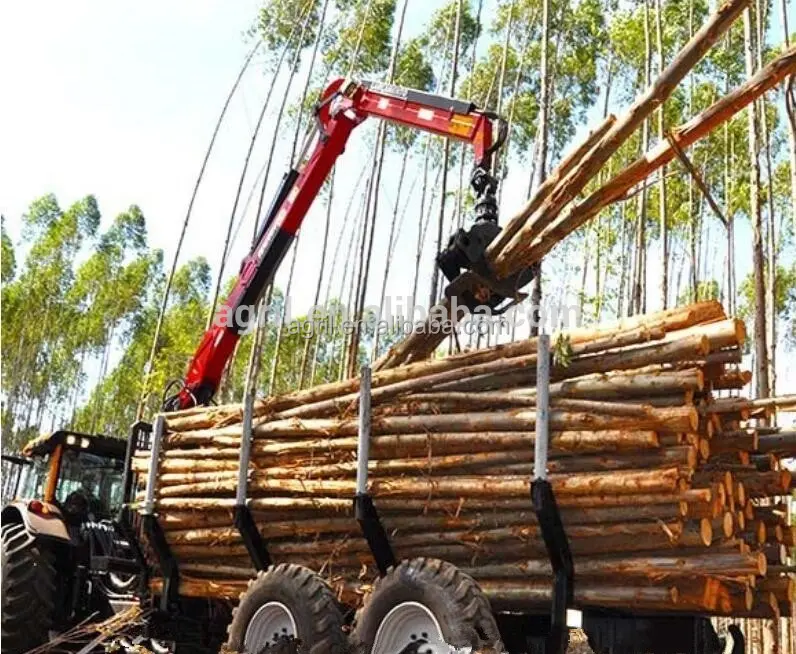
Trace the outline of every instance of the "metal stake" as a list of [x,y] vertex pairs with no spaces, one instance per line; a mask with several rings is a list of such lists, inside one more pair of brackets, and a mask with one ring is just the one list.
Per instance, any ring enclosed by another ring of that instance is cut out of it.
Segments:
[[250,457],[252,434],[252,421],[254,393],[247,392],[244,398],[244,406],[242,430],[241,446],[239,462],[235,504],[239,506],[245,505],[246,501],[248,477],[248,466],[250,461]]
[[549,394],[550,358],[550,336],[546,334],[539,334],[537,350],[536,409],[534,479],[547,480],[547,473],[546,469],[548,456],[549,430]]
[[366,364],[361,367],[359,406],[359,424],[357,454],[357,466],[356,493],[361,495],[367,493],[370,434],[371,422],[371,371],[370,366]]
[[153,515],[154,511],[154,499],[161,447],[165,424],[165,417],[161,414],[156,417],[152,441],[149,470],[148,471],[144,507],[142,513],[145,515]]

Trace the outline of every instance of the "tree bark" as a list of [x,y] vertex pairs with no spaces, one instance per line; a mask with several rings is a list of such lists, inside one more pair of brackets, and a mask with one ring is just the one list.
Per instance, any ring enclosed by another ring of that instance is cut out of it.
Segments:
[[[760,397],[768,397],[770,393],[768,366],[768,357],[766,313],[765,260],[763,249],[763,234],[761,210],[759,197],[760,183],[757,138],[757,117],[756,104],[753,100],[747,108],[748,126],[748,136],[750,167],[750,206],[753,236],[752,249],[753,274],[755,293],[754,303],[756,395]],[[754,73],[754,52],[752,18],[752,9],[748,7],[744,13],[745,66],[747,75],[751,77]]]
[[[659,216],[661,247],[661,264],[662,268],[660,289],[661,295],[661,305],[664,310],[668,307],[669,284],[668,272],[669,268],[669,234],[667,216],[666,165],[659,170],[658,186],[659,194]],[[661,0],[655,0],[656,10],[655,16],[656,32],[656,45],[658,57],[658,76],[663,75],[664,65],[664,59],[662,29],[662,13]],[[660,105],[657,118],[659,142],[665,139],[665,119],[664,114],[665,102]]]

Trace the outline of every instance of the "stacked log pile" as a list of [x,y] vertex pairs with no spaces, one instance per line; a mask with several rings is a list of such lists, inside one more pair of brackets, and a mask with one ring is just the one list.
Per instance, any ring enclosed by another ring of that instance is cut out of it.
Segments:
[[[752,426],[781,406],[796,404],[796,396],[759,400],[718,396],[745,387],[750,375],[738,369],[745,335],[743,323],[726,317],[719,303],[707,302],[553,336],[549,470],[575,559],[577,604],[757,617],[791,616],[795,580],[783,565],[786,548],[794,547],[794,528],[788,525],[780,498],[791,493],[793,479],[780,460],[796,455],[796,433]],[[496,609],[543,608],[551,597],[551,571],[530,501],[529,486],[534,457],[536,341],[532,339],[373,373],[369,488],[398,558],[426,556],[449,560],[476,577]],[[249,505],[274,562],[301,562],[325,575],[346,601],[355,603],[376,574],[368,547],[353,517],[358,419],[358,378],[258,401],[254,408],[252,455],[248,481]],[[241,407],[227,406],[169,414],[159,466],[156,508],[181,572],[183,593],[235,599],[254,571],[232,519],[241,433]],[[150,461],[143,452],[135,460],[136,470],[147,470]]]
[[[575,601],[581,605],[766,617],[792,614],[794,581],[782,558],[795,539],[778,499],[792,492],[792,475],[781,467],[782,458],[796,455],[796,434],[758,427],[776,407],[794,403],[794,398],[753,401],[732,397],[749,382],[749,373],[738,369],[745,333],[743,324],[726,317],[719,303],[708,302],[554,336],[555,356],[552,363],[550,476],[575,558]],[[447,559],[475,576],[497,609],[546,608],[551,594],[550,569],[529,498],[535,430],[537,342],[533,339],[429,361],[446,331],[428,323],[389,351],[373,374],[369,488],[398,558],[425,556]],[[353,516],[357,442],[358,378],[265,399],[256,403],[247,501],[274,561],[303,563],[327,577],[345,601],[355,604],[375,575],[372,558]],[[588,184],[623,143],[663,102],[748,5],[750,0],[726,0],[622,117],[609,116],[582,144],[566,156],[488,248],[485,263],[502,280],[541,260],[558,242],[611,203],[620,201],[649,175],[796,71],[796,48],[789,49],[630,165],[582,198]],[[182,594],[236,599],[253,571],[232,517],[242,430],[240,406],[195,409],[166,416],[167,430],[158,466],[156,508],[181,572]],[[134,461],[138,470],[148,469],[149,459],[143,453]],[[450,315],[446,304],[429,316]]]

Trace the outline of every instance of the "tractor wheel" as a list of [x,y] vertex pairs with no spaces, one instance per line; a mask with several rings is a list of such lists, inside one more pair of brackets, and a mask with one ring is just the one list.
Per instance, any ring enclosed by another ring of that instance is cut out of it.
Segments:
[[342,630],[342,615],[332,592],[319,576],[307,568],[292,564],[280,564],[258,574],[241,597],[228,628],[228,641],[221,650],[259,654],[341,654],[346,651],[346,639]]
[[56,588],[56,575],[53,553],[45,548],[27,532],[23,523],[3,525],[0,533],[2,577],[2,648],[11,654],[25,652],[47,641],[52,621]]
[[370,654],[395,654],[399,652],[422,654],[438,654],[450,652],[450,646],[482,651],[502,651],[498,629],[488,601],[474,580],[450,563],[430,558],[417,558],[401,563],[376,583],[374,589],[357,615],[356,624],[352,638],[352,651]]

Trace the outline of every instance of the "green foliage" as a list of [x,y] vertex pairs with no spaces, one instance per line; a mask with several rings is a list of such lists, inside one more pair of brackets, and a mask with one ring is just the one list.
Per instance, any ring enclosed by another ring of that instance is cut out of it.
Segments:
[[[2,386],[4,395],[3,436],[7,448],[19,440],[19,434],[29,434],[33,425],[40,426],[45,410],[54,416],[58,410],[66,414],[68,405],[75,404],[85,379],[84,364],[93,358],[105,361],[115,332],[118,336],[127,329],[131,318],[140,305],[141,292],[149,280],[150,271],[137,259],[146,244],[145,220],[137,206],[118,217],[105,234],[98,234],[101,217],[95,198],[87,196],[63,211],[52,194],[36,199],[23,217],[23,233],[30,246],[22,267],[14,278],[6,278],[2,289],[3,313],[2,343],[4,359]],[[87,250],[89,255],[80,263],[76,263]]]
[[699,281],[697,284],[696,298],[693,298],[690,290],[683,292],[678,298],[677,305],[684,305],[695,301],[720,300],[721,291],[719,282],[715,280],[707,280],[705,281]]
[[325,43],[324,60],[329,68],[339,74],[361,76],[365,73],[371,74],[386,70],[389,63],[391,48],[391,36],[395,7],[395,0],[357,0],[349,3],[338,3],[340,13],[330,31],[330,39]]
[[[271,63],[276,63],[280,53],[286,44],[289,46],[288,61],[297,49],[302,50],[313,43],[320,25],[320,16],[324,0],[299,0],[295,2],[288,0],[267,0],[259,11],[256,28],[265,45],[268,58]],[[307,17],[307,11],[310,15],[306,28],[302,35],[301,25]]]
[[[408,41],[400,49],[396,62],[394,82],[396,85],[419,90],[429,91],[433,89],[434,81],[434,75],[433,70],[424,53],[422,39],[416,38]],[[401,150],[411,147],[417,140],[419,134],[417,130],[403,127],[397,126],[393,128],[395,145]],[[390,139],[390,145],[394,145]]]
[[0,265],[2,272],[0,279],[4,284],[10,281],[14,276],[16,268],[16,262],[14,249],[10,238],[5,228],[5,220],[3,216],[0,228],[0,234],[2,249],[0,255]]
[[[783,327],[782,335],[787,343],[791,346],[796,346],[796,261],[788,266],[778,265],[776,269],[776,289],[774,301],[775,314]],[[739,316],[746,321],[749,326],[753,325],[754,319],[755,293],[753,274],[749,273],[743,280],[740,286]]]
[[[453,39],[455,32],[457,14],[458,0],[451,0],[434,12],[422,38],[425,46],[431,53],[449,53],[452,49]],[[471,48],[480,31],[480,26],[476,20],[469,0],[464,0],[462,6],[459,27],[460,32],[459,53],[459,58],[462,62],[465,55]]]
[[[51,193],[35,200],[21,219],[21,233],[9,235],[2,224],[2,432],[7,449],[50,424],[123,435],[134,419],[165,282],[162,252],[149,248],[145,215],[134,205],[112,220],[102,219],[95,197],[88,196],[63,209]],[[620,3],[616,0],[550,0],[550,85],[549,159],[553,164],[568,150],[577,131],[601,115],[606,94],[612,111],[629,104],[645,85],[645,18],[650,29],[651,79],[657,75],[655,2]],[[508,167],[520,161],[525,169],[536,144],[539,115],[542,0],[497,0],[476,17],[475,1],[463,1],[456,95],[513,118]],[[286,44],[289,56],[306,56],[320,30],[320,64],[314,69],[304,107],[294,88],[292,117],[306,116],[330,76],[351,74],[362,79],[386,79],[395,32],[396,0],[334,0],[321,25],[322,0],[264,0],[252,29],[264,43],[267,63],[273,67]],[[563,264],[562,285],[577,295],[587,321],[597,321],[624,310],[641,212],[638,185],[624,202],[609,207],[565,243],[550,263]],[[345,367],[347,336],[340,321],[352,317],[342,301],[331,301],[325,323],[310,315],[283,320],[284,294],[277,288],[267,309],[258,391],[265,394],[280,341],[273,391],[288,391],[297,388],[306,351],[315,361],[303,385],[339,379]],[[666,217],[670,235],[670,300],[692,301],[690,251],[699,259],[696,299],[723,298],[725,232],[677,159],[668,165]],[[757,103],[766,113],[773,171],[770,186],[761,132],[762,202],[766,226],[772,211],[776,228],[778,334],[796,344],[796,264],[793,260],[794,231],[787,126],[781,117],[782,99],[773,92]],[[146,412],[158,410],[166,383],[182,377],[204,327],[212,274],[206,260],[188,261],[177,271],[149,384]],[[725,216],[736,221],[741,241],[748,230],[750,179],[747,115],[740,113],[687,150]],[[394,84],[443,94],[448,93],[458,0],[438,0],[425,26],[408,23],[396,61]],[[742,22],[738,21],[662,106],[665,128],[680,125],[715,102],[745,78]],[[709,13],[708,0],[662,0],[663,58],[667,65]],[[642,141],[639,130],[623,143],[585,190],[589,194],[641,155]],[[242,397],[252,338],[243,338],[219,394],[219,401],[237,401]],[[419,143],[419,131],[391,126],[387,131],[388,167],[405,155],[420,165],[411,149]],[[661,233],[658,183],[647,179],[644,229],[648,256]],[[437,216],[432,180],[440,178],[442,138],[430,139],[428,177],[416,186],[428,188],[425,211]],[[740,314],[750,319],[755,298],[751,275],[740,283]],[[375,322],[369,322],[362,335],[358,357],[364,362],[374,341]],[[467,147],[450,148],[450,173],[457,173]],[[568,341],[555,343],[555,360],[565,364],[571,354]],[[379,355],[402,335],[393,330],[379,336]],[[449,211],[456,198],[458,174],[448,175]],[[418,190],[413,198],[396,198],[396,204],[416,211]],[[650,149],[657,144],[657,114],[650,119]],[[473,197],[466,189],[460,204],[470,214]],[[776,43],[762,53],[764,61],[773,57]],[[374,138],[368,130],[360,142]]]

